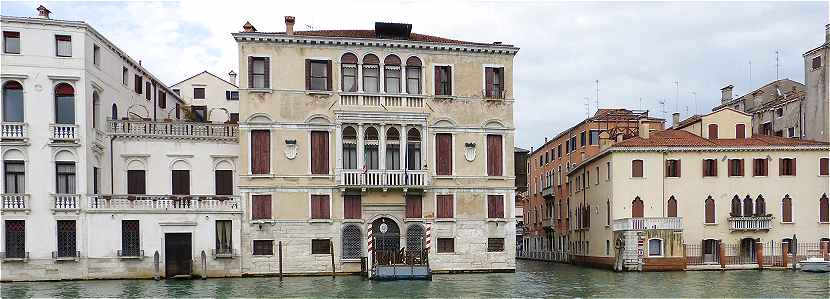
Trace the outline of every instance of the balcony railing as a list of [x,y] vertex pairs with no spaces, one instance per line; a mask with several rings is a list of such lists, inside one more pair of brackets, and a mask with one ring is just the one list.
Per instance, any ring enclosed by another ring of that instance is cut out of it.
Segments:
[[2,211],[26,211],[30,210],[29,201],[29,194],[8,193],[6,194],[0,194],[0,200],[2,200]]
[[108,124],[108,132],[116,136],[154,138],[190,139],[203,140],[214,140],[235,142],[238,141],[239,129],[237,124],[211,123],[185,122],[166,122],[135,120],[109,120]]
[[217,195],[108,195],[94,195],[89,197],[88,204],[88,210],[160,210],[203,211],[226,211],[241,212],[239,196]]
[[646,217],[644,218],[627,218],[614,220],[613,227],[613,231],[619,231],[632,230],[636,231],[657,229],[658,230],[683,230],[682,217]]
[[79,138],[79,130],[77,125],[73,124],[50,124],[51,140],[54,141],[64,141],[77,142]]
[[380,107],[378,106],[391,107],[422,108],[424,104],[424,95],[409,95],[405,94],[393,95],[371,94],[350,93],[340,94],[340,106],[371,106]]
[[80,209],[80,194],[52,194],[51,196],[53,199],[53,211],[76,211]]
[[4,122],[0,124],[0,139],[7,140],[24,140],[28,138],[28,125],[25,123],[8,122]]
[[551,186],[550,186],[542,189],[541,193],[544,198],[552,199],[555,197],[554,188]]
[[377,187],[381,188],[398,187],[415,187],[428,185],[428,176],[425,170],[369,170],[365,171],[361,170],[345,169],[341,171],[341,176],[340,184],[344,186],[365,187]]
[[732,217],[728,218],[729,225],[731,230],[736,231],[745,231],[749,230],[753,231],[760,230],[771,230],[772,219],[775,217],[767,216],[755,217],[751,216],[749,217]]

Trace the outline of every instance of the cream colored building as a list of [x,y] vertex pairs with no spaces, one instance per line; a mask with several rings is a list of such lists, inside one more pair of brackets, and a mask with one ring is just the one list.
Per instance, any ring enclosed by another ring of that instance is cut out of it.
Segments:
[[[409,24],[376,23],[375,30],[337,30],[293,31],[294,17],[286,17],[286,32],[260,32],[247,23],[243,32],[233,34],[239,46],[241,146],[240,189],[245,207],[242,232],[243,274],[276,273],[281,267],[285,273],[327,273],[333,270],[329,247],[334,247],[334,269],[339,272],[359,272],[361,258],[368,257],[371,264],[385,261],[380,255],[406,248],[407,260],[418,260],[422,249],[428,247],[429,266],[435,271],[496,270],[514,271],[515,235],[513,156],[513,59],[519,48],[501,43],[472,43],[413,33]],[[373,250],[369,251],[367,233],[373,227]]]
[[[619,269],[636,270],[665,270],[682,269],[692,264],[718,263],[719,258],[728,258],[730,263],[757,261],[756,248],[768,258],[781,255],[777,248],[797,234],[798,241],[816,244],[830,240],[830,216],[828,212],[828,160],[830,145],[821,142],[751,134],[751,116],[727,107],[709,114],[675,124],[674,129],[649,133],[640,129],[640,136],[608,147],[599,154],[576,166],[569,174],[569,180],[575,183],[569,198],[573,223],[570,234],[574,254],[578,262]],[[804,247],[801,254],[819,254],[808,251],[819,249]],[[724,247],[724,253],[719,257],[719,247]]]
[[227,75],[227,79],[222,78],[207,71],[204,71],[170,86],[170,88],[175,92],[186,102],[196,121],[204,121],[216,123],[238,123],[239,117],[239,97],[238,88],[236,84],[237,75],[234,71],[230,71]]

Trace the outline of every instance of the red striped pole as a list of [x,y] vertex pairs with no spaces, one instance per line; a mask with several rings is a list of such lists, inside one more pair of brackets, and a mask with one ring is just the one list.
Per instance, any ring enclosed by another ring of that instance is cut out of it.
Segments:
[[368,227],[367,240],[369,256],[371,256],[371,255],[373,251],[373,226],[370,224]]
[[426,235],[425,233],[426,242],[425,246],[428,253],[431,246],[431,223],[428,223],[426,229]]

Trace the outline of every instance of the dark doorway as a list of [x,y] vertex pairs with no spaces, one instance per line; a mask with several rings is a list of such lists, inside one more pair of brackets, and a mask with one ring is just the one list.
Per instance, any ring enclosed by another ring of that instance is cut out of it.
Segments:
[[376,219],[372,224],[373,230],[374,241],[373,241],[376,260],[379,264],[388,264],[395,263],[395,261],[398,257],[398,253],[400,249],[400,231],[398,226],[395,221],[385,217]]
[[703,241],[703,246],[702,250],[703,254],[703,263],[719,263],[719,253],[718,255],[719,247],[719,240],[708,239]]
[[165,278],[172,278],[181,275],[191,275],[192,266],[191,243],[191,233],[165,233]]

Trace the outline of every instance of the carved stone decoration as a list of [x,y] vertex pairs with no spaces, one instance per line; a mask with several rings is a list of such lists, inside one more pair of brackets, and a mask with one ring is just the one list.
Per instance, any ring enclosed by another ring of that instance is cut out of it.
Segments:
[[470,162],[471,162],[475,160],[476,154],[476,144],[474,143],[465,143],[465,159]]
[[292,160],[297,157],[298,153],[297,144],[296,140],[285,140],[286,145],[285,150],[284,152],[287,159]]

